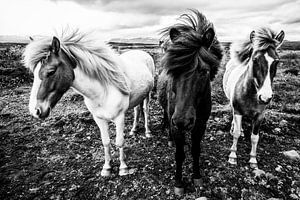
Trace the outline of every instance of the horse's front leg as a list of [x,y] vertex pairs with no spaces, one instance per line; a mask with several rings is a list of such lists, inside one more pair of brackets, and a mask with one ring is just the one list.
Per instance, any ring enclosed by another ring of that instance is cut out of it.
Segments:
[[181,132],[181,133],[176,132],[175,135],[175,142],[176,148],[175,157],[176,163],[175,182],[175,186],[174,191],[176,195],[183,195],[184,191],[184,185],[182,179],[182,167],[185,157],[184,146],[185,142],[185,138],[184,133]]
[[125,162],[125,157],[124,148],[125,144],[124,137],[124,124],[125,114],[123,113],[121,113],[114,121],[116,125],[116,145],[119,149],[119,157],[120,161],[119,174],[120,176],[127,175],[128,175],[128,168]]
[[231,152],[229,156],[229,158],[228,163],[236,165],[237,163],[237,154],[236,156],[237,148],[237,143],[239,138],[241,134],[242,116],[243,115],[240,115],[234,114],[233,119],[233,143],[230,150]]
[[200,146],[201,140],[205,132],[206,126],[206,121],[204,120],[202,121],[198,120],[200,121],[196,121],[194,129],[192,131],[192,147],[191,152],[192,150],[193,164],[193,175],[194,185],[197,186],[202,187],[203,185],[203,181],[200,172],[200,168],[199,164],[200,154],[201,149]]
[[104,148],[105,159],[105,163],[104,164],[101,172],[101,176],[110,176],[111,174],[111,163],[110,165],[111,159],[111,154],[110,150],[111,146],[110,143],[110,139],[108,130],[108,122],[105,120],[99,118],[95,116],[94,115],[94,119],[99,128],[101,133],[101,137]]
[[250,158],[249,163],[250,163],[250,167],[255,169],[258,168],[256,156],[257,155],[256,150],[257,152],[257,146],[259,139],[259,130],[261,122],[264,116],[262,115],[264,114],[259,114],[253,121],[252,127],[251,140],[251,146],[252,146],[250,154]]

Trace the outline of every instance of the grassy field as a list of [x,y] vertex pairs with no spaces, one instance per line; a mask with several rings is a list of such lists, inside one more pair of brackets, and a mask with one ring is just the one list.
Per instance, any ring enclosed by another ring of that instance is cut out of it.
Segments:
[[[143,128],[139,128],[139,133],[134,137],[127,136],[133,121],[132,110],[126,114],[126,148],[127,162],[130,168],[131,175],[124,177],[118,177],[117,172],[119,163],[118,158],[118,152],[114,144],[115,134],[114,126],[110,125],[112,143],[113,169],[113,177],[106,178],[100,177],[100,171],[104,161],[104,153],[98,128],[83,103],[82,99],[71,90],[64,96],[48,119],[44,121],[37,120],[30,116],[27,108],[31,86],[32,75],[21,66],[20,57],[22,50],[22,46],[13,46],[0,50],[0,79],[1,83],[0,104],[0,199],[178,199],[173,192],[173,181],[175,166],[174,155],[175,149],[167,146],[167,133],[161,129],[162,119],[162,111],[157,101],[155,91],[151,102],[150,111],[151,129],[154,137],[148,140],[143,137]],[[192,167],[191,163],[190,146],[186,146],[187,156],[184,166],[184,180],[186,184],[186,192],[182,199],[193,199],[204,196],[210,199],[268,199],[272,198],[285,199],[300,199],[300,162],[287,159],[281,152],[289,150],[300,150],[300,79],[299,75],[300,65],[300,52],[292,50],[281,50],[282,61],[278,70],[274,85],[275,95],[273,100],[267,109],[266,116],[261,128],[261,136],[258,147],[258,156],[259,168],[266,172],[261,176],[256,176],[249,168],[249,161],[250,144],[243,139],[239,139],[238,150],[238,166],[230,166],[227,162],[232,139],[229,133],[231,118],[228,102],[223,94],[221,82],[225,64],[229,57],[227,50],[222,66],[213,84],[213,111],[208,123],[207,131],[201,146],[202,150],[201,157],[204,181],[204,189],[195,188],[192,184],[191,177]],[[153,49],[149,52],[154,58],[158,68],[161,55],[159,49]],[[246,133],[250,131],[249,123],[244,123],[244,129]]]

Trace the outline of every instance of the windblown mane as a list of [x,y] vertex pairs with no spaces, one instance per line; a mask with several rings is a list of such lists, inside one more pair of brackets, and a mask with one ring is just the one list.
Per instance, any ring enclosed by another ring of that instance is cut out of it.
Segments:
[[250,40],[250,37],[248,40],[241,42],[236,42],[231,45],[230,51],[231,57],[235,57],[236,58],[241,62],[248,61],[252,54],[254,49],[259,51],[269,49],[267,48],[271,47],[275,48],[277,46],[278,42],[275,38],[276,34],[274,31],[269,28],[263,27],[257,30],[256,29],[254,33],[253,44]]
[[[100,81],[105,87],[107,90],[107,86],[111,84],[117,87],[121,92],[125,94],[129,94],[130,90],[128,85],[128,81],[125,75],[120,67],[120,63],[118,55],[113,52],[110,48],[100,41],[98,41],[91,37],[91,35],[86,33],[81,33],[77,30],[73,31],[69,31],[70,33],[63,32],[60,38],[61,48],[71,59],[75,59],[77,63],[77,67],[79,67],[84,73],[90,77]],[[40,40],[34,41],[28,44],[23,54],[23,59],[24,65],[28,68],[33,71],[37,64],[49,54],[51,48],[51,44],[52,38],[45,38]]]
[[184,14],[179,17],[180,23],[174,25],[166,28],[162,30],[162,40],[170,40],[169,36],[169,32],[171,28],[176,28],[181,34],[176,41],[170,44],[162,60],[162,64],[171,76],[178,76],[188,74],[192,74],[198,67],[209,68],[210,74],[210,78],[212,81],[217,73],[223,54],[223,52],[219,42],[216,37],[214,39],[209,49],[205,48],[202,41],[203,35],[209,28],[213,28],[213,24],[209,22],[203,14],[196,10],[191,10],[191,14]]

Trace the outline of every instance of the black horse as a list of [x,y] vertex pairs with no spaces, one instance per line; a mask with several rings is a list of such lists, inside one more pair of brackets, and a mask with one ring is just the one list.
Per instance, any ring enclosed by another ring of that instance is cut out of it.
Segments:
[[213,24],[209,22],[203,14],[196,10],[191,10],[191,14],[184,14],[179,17],[180,22],[170,27],[165,28],[162,33],[165,40],[170,40],[170,44],[166,50],[165,54],[162,59],[162,63],[163,69],[158,79],[159,102],[164,109],[164,121],[169,129],[170,140],[175,141],[176,151],[175,155],[176,163],[175,186],[175,193],[181,196],[184,192],[182,178],[182,165],[185,158],[184,146],[185,144],[185,137],[191,135],[193,164],[193,175],[194,183],[200,185],[201,179],[199,164],[200,148],[200,142],[205,132],[206,124],[211,112],[211,86],[210,81],[216,76],[223,54],[222,49],[215,35]]

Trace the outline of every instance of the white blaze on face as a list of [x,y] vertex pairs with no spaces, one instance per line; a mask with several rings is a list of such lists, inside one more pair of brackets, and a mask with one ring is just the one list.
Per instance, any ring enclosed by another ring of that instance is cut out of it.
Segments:
[[37,94],[40,87],[41,82],[42,82],[40,78],[39,77],[39,72],[42,64],[38,63],[34,70],[34,79],[32,88],[30,96],[29,106],[29,110],[32,115],[37,118],[38,118],[37,114],[36,113],[37,97]]
[[269,53],[265,53],[265,55],[264,55],[267,61],[268,65],[268,69],[267,74],[264,81],[262,86],[258,92],[258,96],[260,96],[261,100],[266,101],[267,101],[271,98],[272,98],[273,93],[271,85],[270,69],[272,62],[273,64],[274,59],[267,54]]

